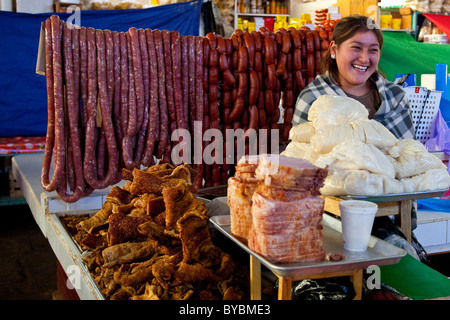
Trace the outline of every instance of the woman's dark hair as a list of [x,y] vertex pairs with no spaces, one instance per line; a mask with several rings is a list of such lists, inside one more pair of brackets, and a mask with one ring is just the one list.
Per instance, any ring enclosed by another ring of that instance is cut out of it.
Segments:
[[[378,25],[369,17],[358,15],[350,15],[338,21],[335,26],[332,37],[332,39],[338,47],[344,42],[352,37],[359,32],[373,31],[377,38],[381,49],[384,42],[382,32]],[[331,58],[330,47],[321,60],[320,70],[323,75],[327,70],[335,81],[339,81],[339,74],[336,60]]]

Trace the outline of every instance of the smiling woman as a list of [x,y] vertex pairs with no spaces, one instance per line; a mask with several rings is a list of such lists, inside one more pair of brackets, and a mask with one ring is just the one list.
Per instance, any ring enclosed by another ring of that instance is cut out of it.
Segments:
[[383,42],[383,35],[380,29],[369,17],[354,15],[343,18],[336,24],[328,50],[321,60],[321,73],[300,94],[297,101],[293,118],[294,125],[308,120],[308,112],[311,105],[319,96],[327,94],[337,96],[348,96],[362,103],[369,110],[369,119],[374,119],[381,123],[398,138],[414,138],[415,134],[407,99],[404,91],[398,86],[386,80],[378,70],[378,63],[380,59]]

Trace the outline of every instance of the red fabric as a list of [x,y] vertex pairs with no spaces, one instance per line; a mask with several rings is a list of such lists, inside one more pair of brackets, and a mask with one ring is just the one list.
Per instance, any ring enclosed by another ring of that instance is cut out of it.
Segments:
[[7,137],[0,138],[0,154],[12,154],[29,153],[33,153],[44,152],[45,142],[46,137],[23,137],[17,136],[15,137]]
[[424,13],[423,15],[427,18],[434,24],[443,32],[450,38],[450,16],[448,15],[434,14]]

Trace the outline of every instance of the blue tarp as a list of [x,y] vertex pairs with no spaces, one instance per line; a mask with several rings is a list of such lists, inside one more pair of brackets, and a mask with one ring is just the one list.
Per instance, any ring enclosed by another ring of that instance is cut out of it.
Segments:
[[[46,136],[47,116],[46,80],[42,75],[36,74],[36,65],[41,25],[42,22],[54,13],[36,14],[26,14],[0,11],[0,57],[2,61],[0,69],[0,137],[23,136]],[[199,31],[202,0],[188,2],[145,9],[94,11],[80,11],[81,26],[114,31],[127,31],[130,27],[143,28],[175,30],[179,31],[181,35],[198,35]],[[58,13],[61,19],[65,21],[72,15],[67,13]]]

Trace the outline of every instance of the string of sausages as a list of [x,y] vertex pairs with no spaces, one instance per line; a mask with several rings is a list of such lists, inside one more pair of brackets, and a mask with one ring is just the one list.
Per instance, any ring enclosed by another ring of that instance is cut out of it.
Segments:
[[[302,29],[280,29],[273,33],[264,27],[251,33],[236,30],[229,39],[213,33],[202,36],[181,36],[178,31],[130,28],[126,33],[74,26],[54,15],[45,21],[46,70],[48,113],[47,135],[40,181],[45,191],[56,191],[61,199],[69,203],[77,201],[97,189],[103,189],[122,180],[122,170],[151,166],[157,162],[164,163],[171,162],[171,151],[181,141],[172,141],[172,133],[177,129],[188,129],[192,140],[196,134],[204,140],[192,141],[192,150],[204,150],[222,141],[209,140],[202,137],[208,129],[217,129],[225,138],[227,129],[258,130],[260,134],[270,135],[270,129],[281,129],[280,137],[287,141],[296,99],[300,92],[317,74],[321,56],[328,46],[332,31]],[[191,151],[191,162],[199,173],[194,182],[195,189],[225,184],[231,175],[236,159],[227,159],[230,149],[243,141],[233,141],[234,145],[224,138],[222,152],[212,147],[213,164],[194,159],[197,155]],[[246,143],[245,152],[252,146]]]

